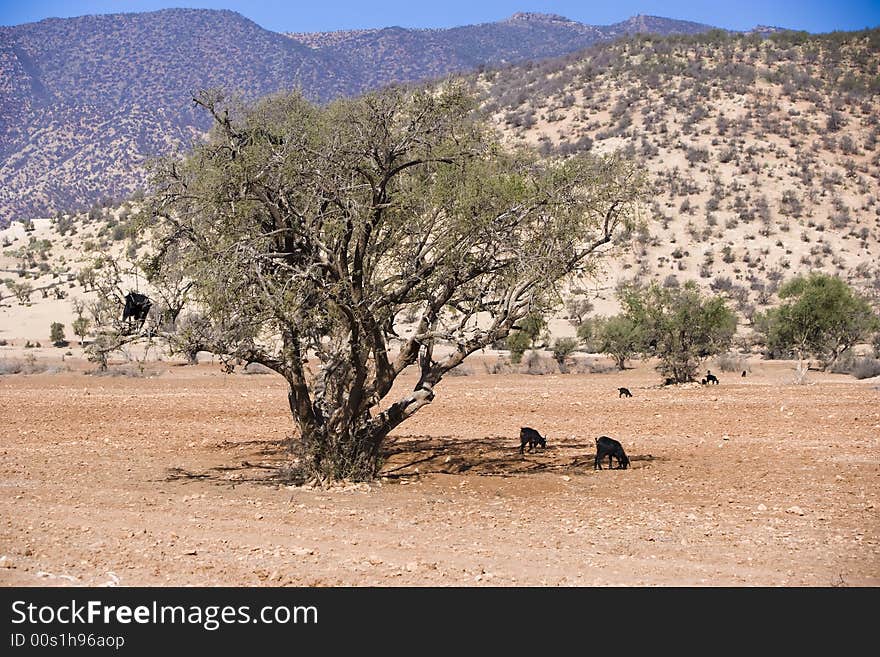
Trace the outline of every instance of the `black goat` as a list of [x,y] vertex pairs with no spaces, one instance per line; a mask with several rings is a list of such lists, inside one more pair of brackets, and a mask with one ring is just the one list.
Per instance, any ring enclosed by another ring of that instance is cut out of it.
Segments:
[[604,435],[596,439],[596,456],[594,462],[594,469],[602,469],[601,462],[606,455],[609,460],[609,469],[612,468],[612,457],[616,458],[618,463],[617,469],[626,469],[630,463],[628,458],[620,442]]
[[529,427],[522,427],[520,433],[521,446],[520,449],[521,454],[524,453],[526,444],[528,444],[530,453],[540,444],[542,448],[546,449],[546,441],[545,437],[541,436],[539,432]]
[[629,389],[624,387],[620,387],[618,388],[619,392],[619,398],[624,397],[631,397],[633,396]]
[[710,370],[707,370],[706,381],[707,384],[719,384],[719,380],[716,376],[712,374]]
[[136,292],[129,292],[125,298],[125,305],[123,311],[122,320],[125,322],[130,322],[134,324],[140,329],[147,317],[152,304],[149,298],[145,295],[140,294]]

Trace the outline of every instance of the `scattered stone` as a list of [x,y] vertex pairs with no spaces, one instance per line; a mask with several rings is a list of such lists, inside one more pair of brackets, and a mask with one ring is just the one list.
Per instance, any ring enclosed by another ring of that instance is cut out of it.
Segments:
[[804,516],[805,514],[804,510],[803,510],[798,506],[792,506],[786,509],[786,513],[788,513],[800,516]]
[[767,508],[764,504],[760,504],[756,507],[758,511],[766,511],[767,509]]
[[14,561],[7,556],[5,555],[0,558],[0,568],[11,569],[16,567]]

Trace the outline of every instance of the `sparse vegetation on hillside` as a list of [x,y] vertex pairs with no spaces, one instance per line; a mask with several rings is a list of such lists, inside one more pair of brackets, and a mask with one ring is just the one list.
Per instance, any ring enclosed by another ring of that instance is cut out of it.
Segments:
[[841,276],[873,299],[880,299],[880,209],[876,191],[880,185],[880,28],[867,31],[821,35],[777,31],[768,38],[715,31],[695,36],[641,36],[601,45],[558,60],[483,73],[474,83],[484,96],[484,107],[512,144],[533,144],[549,155],[619,150],[640,160],[652,172],[656,192],[646,232],[633,237],[631,254],[624,264],[641,282],[701,279],[700,284],[725,283],[724,293],[746,319],[773,301],[779,283],[769,277],[777,270],[788,276],[810,269]]
[[609,26],[588,26],[556,16],[520,13],[505,21],[440,30],[392,28],[316,34],[282,34],[268,31],[235,12],[223,10],[169,9],[154,12],[101,15],[48,20],[0,29],[0,69],[3,73],[0,103],[0,228],[12,220],[83,209],[105,196],[121,199],[148,185],[145,159],[177,153],[202,136],[211,123],[192,106],[190,95],[197,89],[219,86],[248,100],[300,87],[313,101],[349,96],[389,84],[422,81],[502,63],[535,60],[575,51],[596,42],[647,29],[660,33],[690,33],[710,29],[706,25],[652,17],[640,17]]

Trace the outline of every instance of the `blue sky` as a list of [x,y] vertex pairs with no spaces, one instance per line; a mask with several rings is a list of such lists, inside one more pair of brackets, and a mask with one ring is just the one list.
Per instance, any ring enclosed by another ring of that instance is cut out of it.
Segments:
[[618,0],[614,2],[562,0],[439,0],[428,2],[417,0],[332,0],[301,2],[294,0],[211,0],[205,1],[115,0],[0,0],[0,25],[12,25],[36,21],[50,17],[66,17],[91,14],[150,11],[167,7],[192,7],[236,10],[267,29],[278,31],[321,31],[392,26],[415,27],[444,27],[501,20],[518,11],[556,13],[585,23],[610,24],[636,14],[648,14],[706,23],[729,29],[748,29],[758,24],[780,26],[816,32],[859,29],[880,26],[880,0],[842,0],[836,1],[792,0],[724,0],[702,1],[664,0]]

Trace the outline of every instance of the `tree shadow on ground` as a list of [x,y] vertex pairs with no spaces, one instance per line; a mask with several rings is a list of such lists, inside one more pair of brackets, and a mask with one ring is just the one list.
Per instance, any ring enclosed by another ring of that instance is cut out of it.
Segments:
[[[449,437],[402,436],[396,439],[385,452],[385,460],[380,475],[389,478],[396,478],[432,474],[471,474],[491,476],[509,476],[533,474],[544,472],[565,473],[576,473],[593,468],[595,456],[595,446],[594,442],[565,441],[555,444],[549,443],[545,449],[538,447],[532,452],[520,453],[518,441],[515,445],[509,438],[499,436],[473,439],[464,439]],[[651,455],[630,455],[630,461],[634,463],[661,460]]]
[[[578,474],[592,469],[595,457],[594,442],[565,441],[521,454],[518,443],[514,444],[509,437],[494,436],[475,439],[464,439],[452,437],[400,436],[393,438],[383,452],[383,462],[379,477],[392,480],[405,479],[434,474],[470,474],[484,476],[518,476],[542,473]],[[165,480],[204,480],[235,485],[242,483],[286,484],[291,482],[290,440],[254,440],[242,442],[225,441],[216,447],[225,451],[236,450],[236,462],[225,463],[201,470],[174,467],[167,470]],[[631,465],[636,469],[645,463],[662,459],[649,454],[629,454]]]

